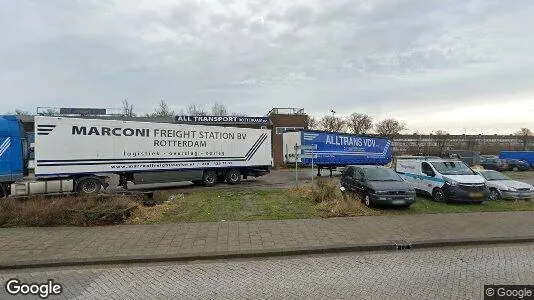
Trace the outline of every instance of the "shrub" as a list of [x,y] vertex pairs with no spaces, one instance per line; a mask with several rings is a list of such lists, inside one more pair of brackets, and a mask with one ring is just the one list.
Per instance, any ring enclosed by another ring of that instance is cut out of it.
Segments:
[[326,201],[339,200],[343,198],[340,190],[338,185],[333,181],[329,179],[323,178],[318,178],[316,185],[311,195],[312,200],[316,203],[321,203]]
[[100,196],[76,197],[56,197],[52,198],[41,196],[22,200],[11,198],[1,200],[0,205],[0,226],[5,227],[28,226],[59,226],[63,225],[78,226],[106,225],[123,223],[131,214],[138,204],[131,197],[119,196],[111,196],[98,195]]
[[365,216],[373,215],[377,215],[377,212],[365,206],[357,195],[350,193],[344,193],[342,201],[341,199],[326,201],[319,203],[316,207],[317,215],[324,218],[335,217]]

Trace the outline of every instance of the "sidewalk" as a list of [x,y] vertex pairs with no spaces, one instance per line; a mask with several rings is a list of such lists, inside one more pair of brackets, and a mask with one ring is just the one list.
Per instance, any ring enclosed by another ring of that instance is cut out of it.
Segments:
[[0,269],[88,264],[138,262],[280,255],[344,251],[397,249],[397,245],[410,245],[414,248],[483,243],[534,241],[534,212],[499,212],[492,213],[437,214],[427,215],[359,217],[347,218],[265,221],[142,225],[126,225],[102,227],[10,228],[0,229]]

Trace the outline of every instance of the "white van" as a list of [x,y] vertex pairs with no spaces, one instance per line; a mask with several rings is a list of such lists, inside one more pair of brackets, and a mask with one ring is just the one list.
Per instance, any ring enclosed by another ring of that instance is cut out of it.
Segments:
[[459,201],[471,201],[482,202],[488,200],[489,195],[489,191],[485,184],[486,180],[460,160],[447,160],[435,157],[399,157],[395,159],[395,170],[405,181],[409,183],[415,188],[417,192],[429,195],[436,201],[440,202]]

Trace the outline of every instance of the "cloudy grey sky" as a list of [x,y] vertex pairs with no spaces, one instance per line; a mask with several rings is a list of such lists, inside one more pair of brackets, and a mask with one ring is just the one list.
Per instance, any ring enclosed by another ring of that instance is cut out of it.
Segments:
[[193,101],[207,107],[216,102],[225,103],[231,111],[263,116],[272,107],[303,107],[311,115],[320,116],[334,109],[340,116],[356,112],[368,113],[376,119],[394,117],[408,124],[408,132],[444,129],[450,132],[487,133],[510,133],[521,127],[534,128],[534,5],[532,0],[297,0],[253,1],[177,0],[0,0],[0,87],[2,111],[12,111],[16,108],[33,111],[39,106],[120,107],[121,100],[127,98],[134,104],[138,113],[151,111],[160,99],[166,99],[177,112]]

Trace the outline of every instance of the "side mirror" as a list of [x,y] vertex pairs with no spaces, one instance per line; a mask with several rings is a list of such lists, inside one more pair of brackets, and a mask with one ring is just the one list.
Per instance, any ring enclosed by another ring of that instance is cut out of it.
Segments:
[[435,177],[436,174],[432,171],[423,171],[424,174],[431,177]]

